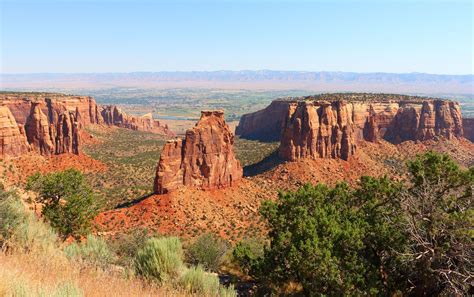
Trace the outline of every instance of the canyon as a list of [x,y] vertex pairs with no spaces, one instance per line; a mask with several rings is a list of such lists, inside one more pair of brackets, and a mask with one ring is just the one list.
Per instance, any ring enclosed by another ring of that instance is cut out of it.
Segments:
[[90,125],[100,125],[115,126],[135,130],[157,133],[169,136],[175,135],[167,126],[147,115],[141,117],[128,115],[115,106],[99,106],[91,96],[77,96],[49,93],[0,93],[0,150],[2,158],[19,156],[27,152],[32,152],[47,156],[51,155],[67,153],[79,154],[82,129]]
[[273,101],[266,109],[242,116],[235,133],[243,138],[254,139],[268,141],[280,140],[279,155],[281,159],[291,161],[303,158],[340,158],[346,160],[355,153],[358,145],[361,141],[376,142],[382,139],[394,144],[410,140],[415,141],[423,141],[441,138],[450,139],[463,137],[463,123],[459,103],[452,101],[430,98],[400,95],[382,94],[325,94],[321,95],[296,98],[280,99]]
[[211,189],[228,187],[233,185],[239,181],[243,175],[243,170],[233,151],[234,136],[224,119],[224,111],[202,111],[200,119],[192,129],[187,130],[184,139],[176,139],[168,141],[163,148],[157,168],[154,189],[155,193],[160,194],[164,194],[176,189],[181,186],[186,186],[192,188]]

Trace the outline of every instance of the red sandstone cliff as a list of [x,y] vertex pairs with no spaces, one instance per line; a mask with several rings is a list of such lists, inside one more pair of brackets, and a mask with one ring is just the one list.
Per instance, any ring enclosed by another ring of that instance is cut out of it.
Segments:
[[474,142],[474,118],[463,118],[462,121],[463,127],[464,137],[468,139],[472,142]]
[[170,136],[174,136],[174,133],[170,130],[166,124],[162,125],[158,120],[153,120],[151,113],[143,116],[132,116],[128,115],[117,107],[112,105],[103,106],[100,114],[104,123],[108,125],[112,125],[133,130],[153,132]]
[[79,154],[79,136],[77,116],[77,112],[70,111],[61,103],[48,104],[48,116],[42,112],[42,102],[32,102],[32,106],[30,114],[26,120],[25,129],[28,142],[33,150],[38,152],[42,155],[47,155],[67,153]]
[[[0,141],[3,145],[1,157],[16,157],[30,150],[45,155],[68,153],[79,154],[80,144],[79,130],[89,125],[100,124],[113,125],[125,128],[162,134],[171,136],[175,135],[169,130],[167,125],[163,125],[149,116],[137,117],[127,115],[115,106],[98,106],[92,97],[84,96],[74,96],[59,94],[27,93],[6,93],[0,95],[0,106],[2,110],[2,132],[0,136]],[[24,145],[14,148],[20,143],[26,143],[26,150]]]
[[255,139],[267,141],[275,141],[279,140],[290,106],[293,103],[289,101],[274,100],[269,106],[262,110],[252,113],[243,115],[240,120],[239,124],[236,128],[235,133],[243,138],[250,139]]
[[354,154],[356,147],[355,141],[353,135],[354,127],[352,119],[352,106],[343,101],[338,101],[334,102],[300,102],[293,112],[294,105],[290,106],[289,114],[283,130],[279,152],[279,156],[285,160],[296,160],[302,158],[341,158],[347,160],[350,155]]
[[242,178],[243,172],[240,162],[236,159],[233,151],[234,137],[224,119],[224,115],[222,111],[202,111],[201,117],[196,126],[187,131],[184,139],[173,140],[166,143],[161,154],[160,160],[158,164],[154,187],[155,192],[159,194],[167,193],[183,185],[198,188],[206,189],[219,188],[231,186]]
[[25,153],[29,151],[30,147],[26,139],[25,131],[23,126],[18,124],[10,110],[4,106],[0,106],[0,157],[4,158],[8,156],[17,156]]
[[[241,137],[264,140],[273,139],[281,139],[279,154],[283,160],[295,160],[301,158],[339,158],[346,159],[353,154],[359,141],[377,142],[381,138],[393,143],[398,143],[409,140],[427,140],[441,137],[449,139],[463,136],[463,124],[459,104],[451,101],[398,95],[372,94],[331,94],[288,100],[277,100],[264,110],[243,116],[236,131]],[[268,121],[272,123],[273,127],[257,124]]]

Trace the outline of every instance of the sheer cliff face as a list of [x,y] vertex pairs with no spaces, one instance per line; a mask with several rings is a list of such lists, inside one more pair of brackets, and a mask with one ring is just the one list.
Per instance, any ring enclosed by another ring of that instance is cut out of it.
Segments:
[[300,102],[295,109],[293,104],[289,110],[288,116],[284,126],[279,152],[279,156],[283,159],[288,160],[296,160],[302,158],[339,158],[346,159],[355,152],[356,147],[355,140],[354,141],[353,106],[341,101],[331,103],[329,102]]
[[267,108],[250,114],[243,115],[236,129],[236,135],[239,135],[244,138],[249,139],[253,139],[267,141],[275,141],[279,140],[283,128],[290,108],[294,107],[298,104],[285,101],[274,100]]
[[29,115],[26,121],[25,128],[27,140],[33,150],[43,155],[49,155],[67,153],[79,154],[79,136],[77,116],[78,113],[70,111],[61,103],[54,103],[48,102],[48,116],[42,111],[42,103],[36,102],[32,104],[30,115]]
[[26,139],[25,133],[23,125],[17,123],[13,115],[8,107],[0,106],[0,157],[4,158],[7,156],[15,156],[20,155],[26,153],[31,149]]
[[[99,124],[112,125],[135,130],[145,131],[167,135],[174,135],[167,127],[152,119],[151,115],[140,117],[131,116],[127,115],[115,106],[98,106],[92,97],[82,96],[73,96],[57,94],[40,94],[32,93],[18,94],[4,94],[0,95],[1,118],[2,122],[0,141],[2,145],[2,158],[9,157],[16,157],[28,151],[36,152],[42,155],[48,155],[68,153],[79,154],[80,146],[80,130],[86,126]],[[26,145],[17,145],[21,143]]]
[[[418,99],[386,100],[382,97],[378,100],[363,101],[351,99],[350,101],[339,98],[335,100],[321,100],[313,99],[285,101],[281,100],[274,102],[264,110],[242,117],[236,132],[243,137],[251,136],[253,138],[265,140],[269,138],[280,139],[279,156],[285,160],[296,160],[300,158],[339,158],[346,159],[355,152],[358,142],[363,141],[377,142],[381,138],[393,143],[398,143],[409,140],[427,140],[441,137],[449,139],[463,136],[463,126],[459,103],[450,101],[429,99]],[[267,120],[267,116],[269,121],[275,125],[273,130],[256,124]],[[281,127],[280,132],[276,132],[276,127]]]
[[463,127],[463,131],[465,138],[469,139],[472,142],[474,142],[474,118],[464,118],[466,119],[462,119]]
[[243,170],[233,151],[234,137],[224,120],[224,115],[222,111],[203,111],[201,117],[196,126],[187,131],[184,139],[173,140],[166,143],[163,149],[157,169],[154,188],[155,192],[159,194],[163,194],[176,189],[181,186],[187,186],[195,188],[207,189],[220,188],[231,186],[240,180],[243,175]]
[[151,113],[140,117],[136,116],[132,116],[128,115],[117,107],[112,105],[102,106],[100,114],[103,122],[108,125],[112,125],[133,130],[152,132],[170,136],[174,136],[174,133],[170,130],[166,124],[164,125],[158,121],[153,119]]

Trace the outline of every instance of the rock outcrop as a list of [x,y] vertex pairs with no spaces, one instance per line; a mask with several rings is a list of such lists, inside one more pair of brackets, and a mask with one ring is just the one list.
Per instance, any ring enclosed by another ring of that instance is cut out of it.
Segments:
[[79,154],[79,146],[80,138],[78,129],[79,123],[77,120],[77,112],[68,111],[65,106],[60,103],[48,104],[48,117],[44,114],[41,107],[41,103],[37,102],[33,102],[30,114],[26,121],[25,129],[28,142],[33,150],[38,152],[42,155],[49,155],[67,153]]
[[[463,136],[463,122],[458,102],[430,98],[398,95],[376,94],[326,94],[322,95],[274,101],[264,110],[243,116],[236,130],[236,134],[244,138],[265,140],[272,139],[280,139],[279,156],[285,160],[295,160],[301,158],[339,158],[346,159],[355,152],[358,142],[363,141],[376,142],[383,139],[393,143],[400,143],[407,140],[420,141],[441,138],[450,139]],[[273,127],[258,124],[266,122],[272,123]]]
[[276,141],[280,140],[281,133],[291,106],[295,107],[297,103],[283,100],[274,100],[269,106],[262,110],[253,113],[242,115],[239,124],[236,128],[236,134],[244,138],[265,141]]
[[152,132],[171,136],[175,136],[170,130],[166,124],[162,125],[158,120],[153,120],[151,113],[140,117],[138,116],[132,116],[128,115],[119,108],[113,105],[103,106],[100,114],[101,114],[102,119],[105,124],[134,130]]
[[464,118],[462,119],[463,127],[464,137],[468,139],[472,142],[474,142],[474,118]]
[[90,125],[111,125],[135,130],[152,132],[170,136],[174,135],[167,125],[163,125],[149,115],[139,117],[127,115],[115,106],[99,106],[92,97],[84,96],[73,96],[60,94],[40,93],[2,93],[0,97],[1,117],[2,123],[0,141],[3,145],[1,158],[18,156],[28,151],[32,151],[44,155],[71,153],[78,154],[80,149],[80,129]]
[[4,158],[8,156],[17,156],[25,153],[29,151],[30,147],[26,139],[24,128],[21,124],[17,124],[15,119],[9,108],[4,106],[0,106],[0,157]]
[[354,127],[352,119],[352,106],[343,101],[337,101],[333,102],[300,102],[293,113],[291,108],[285,124],[280,144],[279,155],[282,159],[291,161],[303,158],[341,158],[347,160],[349,156],[355,153],[356,147],[354,136]]
[[233,150],[234,136],[225,122],[223,111],[202,111],[201,117],[196,126],[187,131],[184,139],[171,140],[166,143],[163,149],[157,168],[154,187],[154,191],[158,194],[163,194],[176,189],[181,186],[187,186],[195,188],[208,189],[221,188],[231,186],[240,180],[243,175],[243,170],[239,162],[235,157]]

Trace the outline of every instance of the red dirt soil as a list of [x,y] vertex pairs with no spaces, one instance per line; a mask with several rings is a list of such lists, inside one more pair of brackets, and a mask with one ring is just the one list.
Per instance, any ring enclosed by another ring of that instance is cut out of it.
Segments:
[[402,179],[406,174],[404,162],[419,153],[429,150],[447,153],[460,162],[463,167],[474,164],[474,144],[466,140],[445,141],[441,140],[425,142],[406,142],[400,145],[394,145],[387,142],[361,144],[356,154],[346,161],[339,159],[305,159],[294,162],[287,162],[276,165],[267,171],[252,177],[246,177],[237,185],[231,188],[207,191],[181,188],[166,195],[153,195],[131,206],[112,210],[101,213],[95,220],[97,228],[100,234],[108,236],[135,228],[146,228],[164,234],[177,235],[186,238],[191,238],[206,232],[216,233],[232,242],[244,237],[264,234],[265,227],[258,212],[261,201],[269,199],[273,200],[277,198],[278,190],[293,190],[306,183],[314,184],[321,182],[333,185],[339,181],[345,181],[352,185],[356,184],[362,175],[379,176],[386,175],[398,180]]
[[32,154],[27,154],[15,159],[5,160],[0,165],[0,169],[4,173],[3,177],[5,185],[13,185],[25,182],[27,177],[37,172],[46,173],[59,171],[71,168],[75,168],[84,173],[95,172],[99,172],[107,170],[107,166],[101,162],[90,157],[84,154],[74,155],[76,154],[67,154],[55,155],[48,157]]

